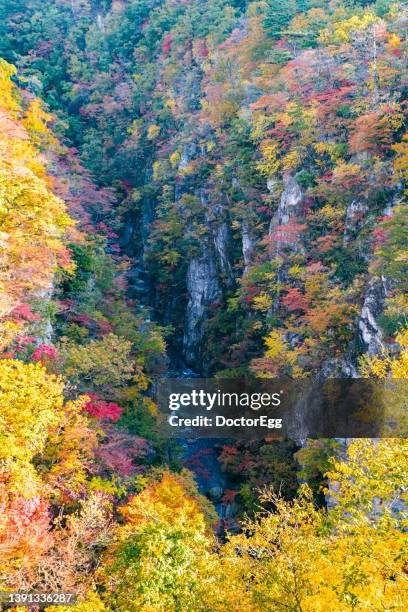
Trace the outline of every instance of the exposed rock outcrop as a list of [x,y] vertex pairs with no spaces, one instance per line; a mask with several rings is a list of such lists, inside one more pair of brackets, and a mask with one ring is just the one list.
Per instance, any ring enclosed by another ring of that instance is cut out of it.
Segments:
[[242,251],[244,263],[244,277],[248,272],[252,263],[255,251],[255,241],[250,232],[249,225],[247,221],[243,221],[242,228]]
[[[285,225],[295,216],[299,213],[299,206],[303,196],[301,188],[299,184],[295,178],[288,174],[283,175],[283,190],[280,199],[279,205],[271,221],[270,229],[280,225]],[[276,183],[273,179],[269,179],[267,183],[268,190],[272,192],[274,190]]]
[[224,220],[215,230],[213,239],[219,265],[220,270],[224,277],[227,284],[229,284],[233,281],[232,275],[232,271],[228,255],[229,232],[227,224]]
[[342,357],[328,360],[323,364],[320,375],[323,380],[327,378],[359,378],[359,374],[355,357],[351,352],[350,352]]
[[384,336],[378,321],[378,316],[382,314],[384,306],[384,302],[388,293],[387,282],[384,277],[379,280],[374,280],[370,282],[366,292],[362,309],[358,324],[360,339],[370,357],[380,353],[385,348],[384,341]]
[[343,239],[343,245],[345,246],[349,244],[351,240],[355,238],[363,223],[364,217],[368,210],[368,205],[357,200],[353,200],[349,206],[347,207],[344,232]]
[[[271,220],[269,230],[269,235],[274,251],[279,255],[280,248],[284,246],[289,246],[294,250],[302,250],[297,232],[290,230],[288,226],[300,215],[301,211],[300,207],[303,197],[302,189],[294,176],[286,174],[283,177],[283,188],[277,209]],[[271,178],[267,182],[268,190],[273,194],[278,183],[276,179]]]
[[184,356],[187,364],[194,368],[200,359],[200,347],[204,334],[204,326],[207,316],[209,306],[217,301],[221,296],[221,291],[214,251],[208,245],[204,245],[201,256],[190,261],[187,273],[187,283],[188,301],[186,315],[186,320],[183,341]]

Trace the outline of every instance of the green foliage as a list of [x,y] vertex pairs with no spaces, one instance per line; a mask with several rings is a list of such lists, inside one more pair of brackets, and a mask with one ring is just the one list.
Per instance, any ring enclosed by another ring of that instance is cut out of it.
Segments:
[[93,249],[84,245],[78,244],[71,244],[69,247],[72,253],[72,258],[76,265],[74,273],[66,276],[62,283],[62,290],[69,295],[74,295],[76,298],[81,293],[85,291],[95,269],[95,259],[93,255]]
[[224,446],[220,456],[220,460],[225,471],[228,475],[232,486],[238,493],[238,497],[234,499],[239,503],[242,513],[253,513],[258,510],[259,502],[259,492],[266,484],[281,492],[284,497],[289,499],[294,496],[298,488],[297,475],[297,465],[293,457],[296,450],[296,445],[288,441],[270,441],[260,443],[228,445]]
[[298,473],[298,478],[302,481],[306,481],[314,493],[314,497],[319,504],[324,508],[326,501],[324,492],[327,488],[328,482],[326,475],[331,467],[331,458],[340,452],[340,444],[335,440],[323,440],[308,440],[305,446],[296,452],[295,457],[301,467]]
[[380,226],[380,237],[381,243],[376,249],[373,269],[393,278],[402,292],[406,292],[408,288],[407,280],[408,278],[408,264],[407,260],[406,247],[408,236],[408,206],[405,205],[397,208],[391,218],[383,221]]
[[267,5],[263,25],[268,34],[272,39],[276,40],[281,38],[283,33],[287,28],[298,9],[297,0],[270,0]]

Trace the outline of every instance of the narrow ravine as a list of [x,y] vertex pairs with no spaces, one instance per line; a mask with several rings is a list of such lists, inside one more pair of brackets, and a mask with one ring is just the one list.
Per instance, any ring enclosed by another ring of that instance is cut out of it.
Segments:
[[[183,466],[190,470],[194,475],[199,492],[209,498],[213,504],[219,517],[219,523],[218,528],[221,534],[226,525],[230,529],[236,527],[234,520],[234,511],[231,504],[223,500],[224,493],[229,484],[229,479],[223,468],[218,456],[227,440],[219,438],[198,438],[192,434],[192,438],[184,438],[176,440],[181,448],[180,460]],[[198,378],[198,374],[179,361],[178,357],[174,357],[168,372],[168,377],[189,379]]]

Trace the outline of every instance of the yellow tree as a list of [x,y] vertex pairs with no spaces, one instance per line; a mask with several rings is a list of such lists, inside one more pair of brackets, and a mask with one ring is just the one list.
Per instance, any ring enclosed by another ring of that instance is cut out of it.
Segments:
[[52,193],[51,180],[47,177],[45,159],[38,147],[41,143],[48,144],[51,138],[45,122],[50,118],[41,110],[39,102],[34,100],[27,110],[25,121],[20,118],[25,115],[18,98],[18,93],[10,78],[16,73],[14,67],[0,59],[0,261],[0,317],[7,315],[22,302],[26,302],[33,292],[37,294],[52,285],[52,277],[59,266],[69,268],[69,252],[63,244],[63,235],[72,223],[66,212],[64,202]]
[[191,478],[186,471],[178,475],[165,471],[161,477],[152,481],[140,494],[133,497],[127,506],[122,509],[126,524],[118,528],[116,539],[107,556],[101,572],[101,578],[107,590],[107,602],[116,610],[173,610],[190,609],[199,599],[203,583],[200,574],[200,569],[212,563],[211,549],[215,542],[209,526],[215,515],[208,502],[198,494]]
[[230,539],[221,551],[220,562],[222,566],[221,579],[218,583],[223,585],[224,597],[218,593],[215,604],[212,608],[212,594],[208,598],[209,609],[227,609],[231,591],[244,603],[238,610],[289,610],[309,612],[328,610],[339,612],[346,610],[405,610],[408,604],[408,581],[406,570],[408,559],[408,546],[406,505],[407,497],[408,443],[404,440],[383,440],[375,444],[369,440],[358,440],[349,445],[347,461],[335,461],[329,478],[336,482],[335,493],[337,505],[330,511],[315,508],[309,488],[303,486],[297,499],[290,503],[270,492],[263,494],[263,501],[274,505],[275,511],[260,512],[255,520],[247,524],[245,532]]
[[408,133],[406,133],[403,138],[401,142],[394,145],[393,149],[397,154],[394,165],[395,169],[400,172],[404,179],[407,184],[408,180]]
[[49,500],[56,501],[60,494],[69,491],[75,495],[83,489],[87,466],[96,435],[87,427],[85,416],[81,414],[84,401],[63,403],[63,382],[55,376],[47,373],[43,366],[38,363],[27,365],[20,361],[4,359],[0,361],[0,557],[0,584],[5,588],[29,588],[45,578],[37,569],[52,548],[55,533],[52,526]]
[[37,489],[39,480],[32,463],[34,456],[42,454],[50,430],[62,424],[63,420],[63,382],[53,375],[47,374],[42,365],[38,364],[23,364],[20,360],[0,360],[0,462],[2,478],[6,480],[12,490],[26,493]]

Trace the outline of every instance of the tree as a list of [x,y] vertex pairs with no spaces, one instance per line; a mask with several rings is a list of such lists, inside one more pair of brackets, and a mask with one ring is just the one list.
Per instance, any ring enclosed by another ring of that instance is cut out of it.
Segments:
[[372,264],[372,268],[373,272],[382,274],[387,276],[395,282],[397,288],[400,293],[406,293],[408,289],[408,257],[406,251],[406,246],[408,238],[408,205],[400,205],[394,209],[391,217],[383,219],[376,228],[374,235],[375,238],[380,239],[375,249],[374,258]]
[[74,343],[63,343],[61,354],[64,366],[64,372],[80,385],[82,391],[96,391],[102,388],[111,389],[118,387],[130,380],[135,372],[135,365],[131,355],[132,343],[113,334],[109,334],[99,339],[94,339],[81,346]]
[[0,259],[1,266],[0,279],[1,296],[0,301],[0,318],[8,315],[18,306],[29,297],[48,290],[52,285],[55,272],[60,268],[70,269],[69,252],[64,244],[63,236],[72,223],[66,212],[64,202],[54,195],[50,186],[50,181],[46,174],[46,169],[38,147],[41,140],[51,137],[45,122],[50,118],[41,109],[39,102],[35,100],[28,109],[26,126],[20,118],[24,112],[18,97],[18,93],[11,80],[16,74],[14,67],[0,59],[0,85],[2,92],[0,103]]
[[298,10],[297,5],[297,0],[268,0],[262,27],[267,31],[268,36],[274,40],[277,40],[283,37],[281,33],[285,31]]
[[393,606],[403,609],[407,604],[407,579],[404,569],[407,559],[406,513],[404,509],[407,495],[403,475],[408,466],[408,448],[405,440],[382,440],[378,443],[367,440],[358,440],[349,445],[347,460],[333,462],[333,468],[328,475],[337,505],[330,511],[316,509],[309,489],[303,485],[298,496],[293,502],[286,502],[270,490],[261,497],[266,504],[272,503],[276,510],[260,512],[254,521],[248,522],[246,533],[231,538],[221,551],[220,559],[225,575],[223,588],[228,592],[233,590],[243,603],[242,609],[255,610],[280,610],[284,608],[307,610],[329,609],[338,611]]
[[400,172],[406,184],[408,183],[408,134],[405,134],[403,140],[392,147],[397,154],[394,164],[395,169]]
[[9,587],[17,589],[23,589],[29,587],[30,583],[29,575],[34,573],[38,560],[47,554],[53,543],[53,536],[51,532],[51,520],[50,507],[48,501],[38,493],[32,494],[13,493],[7,485],[0,480],[0,509],[1,513],[0,530],[0,584],[2,588]]
[[[194,594],[202,588],[198,568],[210,558],[211,550],[214,540],[209,527],[209,520],[213,519],[213,513],[208,502],[199,496],[192,481],[186,472],[178,475],[165,471],[159,480],[154,480],[139,494],[134,496],[122,510],[126,523],[117,530],[115,541],[109,551],[101,570],[101,577],[107,591],[109,604],[119,610],[130,606],[142,610],[162,610],[191,609],[191,603],[194,599]],[[204,510],[209,514],[207,519]]]
[[[44,571],[55,545],[56,534],[52,524],[53,504],[64,502],[67,508],[72,508],[80,495],[86,492],[85,484],[96,439],[95,434],[89,429],[87,419],[82,413],[84,401],[64,402],[62,380],[48,373],[40,363],[25,364],[19,360],[3,359],[0,363],[0,505],[2,517],[0,521],[0,583],[3,588],[28,589],[43,585],[49,588],[52,583],[50,571]],[[70,561],[68,556],[63,564],[65,568]],[[52,569],[54,573],[61,571],[61,567]]]
[[32,463],[34,456],[43,452],[47,438],[51,430],[61,425],[63,421],[63,382],[53,375],[47,374],[43,366],[39,364],[24,364],[20,361],[14,360],[0,360],[0,422],[1,426],[0,459],[3,477],[12,489],[21,492],[36,491],[39,484],[39,480]]

